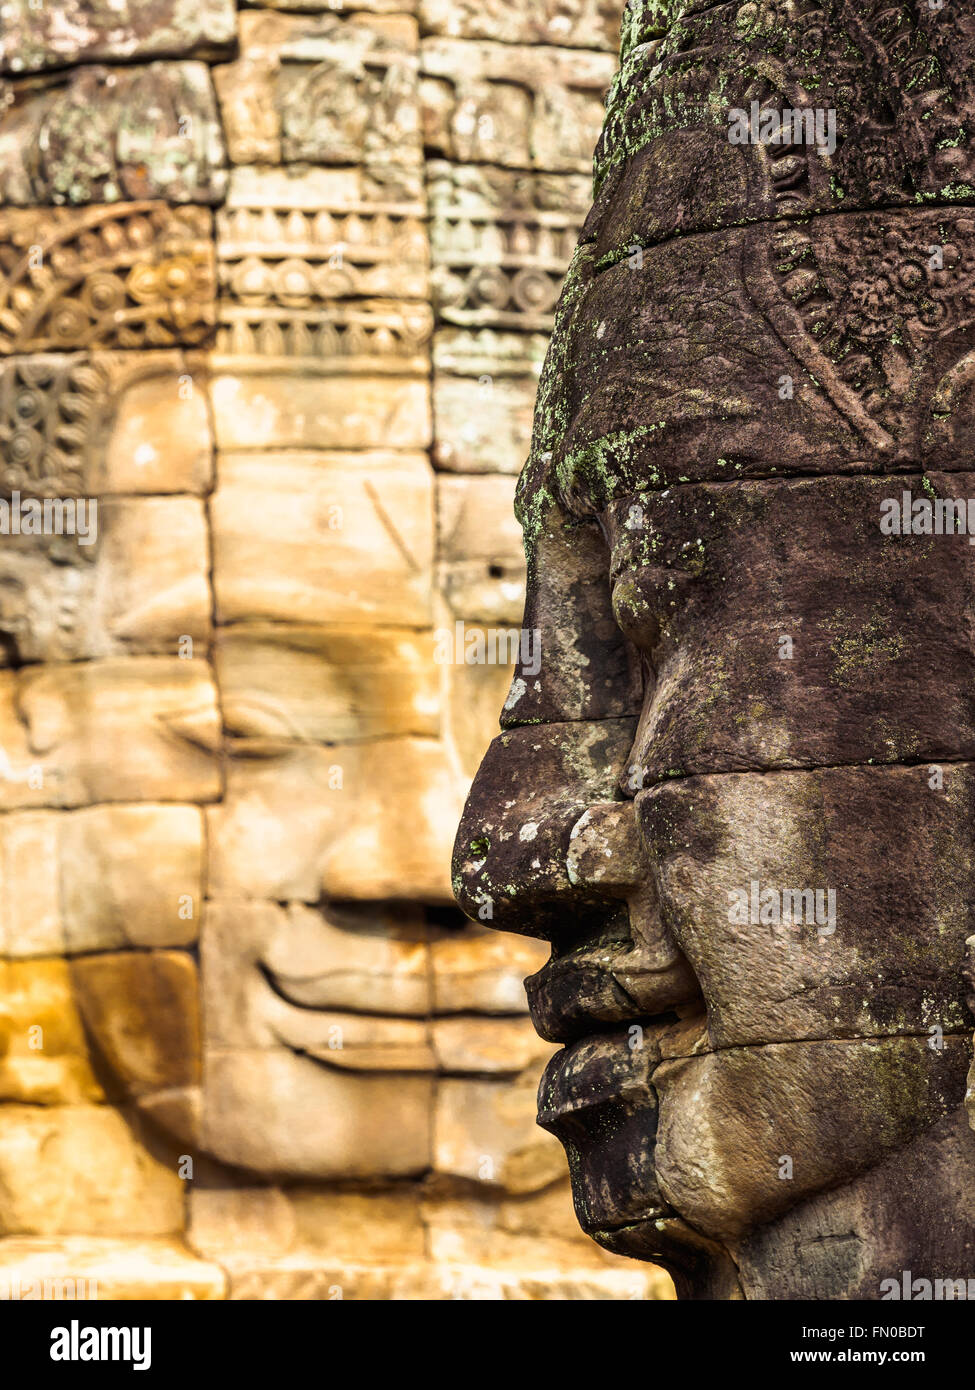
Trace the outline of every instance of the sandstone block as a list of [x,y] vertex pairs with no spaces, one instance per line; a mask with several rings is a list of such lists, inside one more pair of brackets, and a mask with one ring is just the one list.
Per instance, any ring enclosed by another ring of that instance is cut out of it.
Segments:
[[428,950],[418,914],[412,923],[404,912],[378,906],[314,909],[295,903],[284,909],[275,903],[223,898],[209,901],[202,946],[205,1027],[208,1041],[215,1046],[271,1046],[281,1042],[276,1022],[290,1014],[285,1005],[311,1010],[423,1018],[430,1012],[431,992]]
[[252,1051],[208,1051],[205,1060],[203,1143],[206,1151],[233,1165],[293,1178],[335,1179],[419,1176],[430,1164],[429,1138],[433,1083],[432,1077],[385,1074],[362,1075],[337,1071],[288,1048]]
[[4,447],[0,481],[5,491],[20,490],[25,497],[103,497],[113,494],[204,493],[211,480],[211,439],[204,378],[199,361],[172,351],[19,356],[0,362],[0,423]]
[[441,745],[431,740],[403,738],[327,748],[273,744],[243,744],[228,771],[227,799],[210,813],[210,892],[217,894],[317,903],[322,894],[338,900],[449,902],[449,848],[459,809],[459,795]]
[[14,958],[109,949],[130,945],[139,947],[190,945],[196,938],[203,891],[202,815],[197,807],[144,805],[129,806],[96,806],[73,812],[13,812],[0,818],[0,899],[3,903],[0,954]]
[[60,1105],[104,1101],[106,1095],[95,1075],[67,964],[59,960],[31,960],[0,963],[0,1102],[18,1102],[28,1105]]
[[514,480],[504,477],[458,477],[439,476],[437,486],[439,549],[443,589],[452,613],[470,623],[503,624],[519,628],[525,605],[525,566],[520,527],[514,513]]
[[121,660],[27,668],[19,672],[0,672],[0,746],[5,752],[0,797],[4,810],[50,806],[73,807],[104,801],[215,799],[221,787],[215,757],[220,736],[213,681],[203,663],[163,657],[135,657]]
[[433,456],[437,468],[464,474],[518,474],[528,456],[537,380],[534,376],[494,377],[486,372],[478,379],[438,372],[434,376],[433,399],[437,428]]
[[388,628],[298,627],[248,623],[233,627],[219,636],[215,659],[225,727],[231,735],[324,742],[409,734],[434,736],[439,732],[440,696],[438,672],[432,661],[429,635]]
[[0,203],[17,206],[106,203],[157,198],[173,203],[218,203],[226,188],[224,143],[208,66],[197,62],[157,62],[136,68],[87,66],[6,86],[9,100],[0,119]]
[[0,629],[12,663],[91,659],[133,652],[173,653],[187,637],[205,650],[210,628],[209,549],[203,503],[191,498],[137,498],[67,502],[60,513],[78,534],[7,536],[0,557],[0,585],[6,597],[0,608]]
[[200,1075],[200,1039],[198,975],[194,960],[188,953],[153,951],[102,954],[76,957],[70,961],[70,974],[77,1006],[100,1060],[110,1073],[116,1093],[127,1099],[151,1092],[196,1085]]
[[225,1297],[226,1277],[218,1265],[196,1258],[178,1238],[156,1237],[130,1240],[83,1235],[54,1238],[7,1237],[0,1242],[0,1284],[10,1289],[11,1298],[47,1298],[95,1297],[104,1301],[187,1300],[218,1300]]
[[570,14],[558,0],[542,0],[528,8],[516,0],[490,0],[487,4],[473,0],[420,0],[420,19],[424,32],[454,38],[494,40],[514,44],[550,44],[604,50],[615,53],[619,45],[620,7],[614,0],[586,0],[573,6]]
[[558,1143],[535,1125],[538,1072],[534,1069],[517,1081],[441,1078],[437,1090],[433,1164],[438,1173],[479,1182],[511,1192],[536,1191],[564,1176],[565,1160]]
[[132,1118],[108,1106],[77,1105],[50,1107],[5,1105],[0,1133],[0,1233],[12,1236],[52,1236],[71,1235],[129,1237],[170,1235],[182,1229],[184,1185],[172,1165],[155,1156],[143,1143]]
[[263,308],[268,316],[288,309],[298,311],[350,297],[429,299],[429,254],[423,201],[369,200],[360,170],[332,170],[305,166],[285,169],[245,166],[232,171],[226,207],[217,214],[217,246],[221,288],[226,299],[236,306]]
[[360,624],[369,618],[377,623],[422,626],[429,623],[433,549],[433,478],[427,459],[414,454],[372,453],[363,455],[316,452],[260,455],[226,454],[219,459],[219,486],[211,502],[216,594],[221,622],[260,620],[326,624]]
[[503,43],[432,37],[421,41],[421,97],[425,144],[454,161],[466,163],[492,163],[512,168],[588,173],[604,116],[603,99],[617,65],[611,54],[552,49],[545,50]]
[[238,164],[262,163],[363,164],[393,200],[420,194],[422,179],[417,83],[417,33],[415,21],[403,15],[387,18],[242,13],[241,18],[241,59],[214,71],[232,161]]
[[409,376],[337,375],[318,368],[306,359],[268,363],[260,375],[251,370],[241,374],[240,365],[225,356],[218,360],[219,373],[213,383],[214,422],[218,448],[229,451],[240,449],[425,449],[430,441],[432,428],[429,385],[426,380]]
[[463,932],[446,936],[433,942],[431,948],[435,1010],[439,1013],[516,1014],[528,1011],[523,980],[542,966],[548,957],[547,945],[527,938],[492,932],[469,924]]

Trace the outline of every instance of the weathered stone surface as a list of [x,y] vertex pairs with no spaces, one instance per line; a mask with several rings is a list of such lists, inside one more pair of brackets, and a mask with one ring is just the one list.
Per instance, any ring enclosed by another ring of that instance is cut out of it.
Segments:
[[326,11],[332,14],[362,13],[373,15],[396,15],[415,14],[418,0],[259,0],[242,0],[241,9],[283,10],[316,13]]
[[417,1176],[430,1165],[429,1133],[433,1086],[432,1076],[384,1074],[365,1075],[338,1071],[290,1047],[267,1050],[208,1050],[205,1059],[203,1143],[206,1150],[226,1162],[261,1172],[299,1178],[364,1178]]
[[83,1236],[61,1236],[56,1239],[8,1237],[0,1241],[0,1283],[14,1299],[59,1298],[96,1298],[102,1301],[220,1300],[226,1296],[226,1275],[218,1265],[196,1258],[179,1239],[161,1237],[130,1240]]
[[533,1067],[517,1081],[443,1078],[437,1086],[433,1164],[438,1173],[480,1182],[515,1194],[540,1190],[564,1175],[564,1157],[553,1139],[535,1126],[537,1067]]
[[434,536],[433,476],[427,460],[417,454],[304,452],[291,454],[222,454],[218,466],[219,485],[211,503],[215,585],[219,619],[225,623],[263,619],[318,624],[361,624],[366,620],[384,624],[424,626],[430,621]]
[[47,666],[0,673],[0,741],[5,753],[4,777],[0,785],[0,804],[4,810],[51,806],[72,807],[100,801],[215,799],[221,790],[215,754],[220,737],[213,682],[204,663],[161,657],[136,657],[115,661]]
[[417,22],[405,16],[375,18],[364,15],[349,18],[245,13],[240,16],[242,57],[236,62],[214,71],[232,161],[238,164],[262,163],[361,164],[391,202],[418,196],[423,188],[417,77]]
[[672,1281],[661,1269],[622,1261],[608,1254],[582,1234],[574,1217],[569,1181],[558,1181],[539,1193],[497,1196],[493,1194],[435,1197],[424,1202],[422,1215],[429,1229],[430,1252],[435,1268],[450,1276],[450,1297],[479,1297],[478,1288],[491,1289],[490,1270],[503,1288],[511,1280],[533,1286],[548,1270],[552,1291],[539,1296],[575,1298],[673,1299]]
[[[251,1300],[407,1301],[436,1302],[449,1300],[474,1301],[614,1301],[652,1297],[673,1297],[660,1271],[654,1271],[661,1281],[652,1285],[650,1277],[628,1269],[568,1271],[559,1266],[537,1265],[529,1269],[499,1270],[490,1266],[438,1265],[426,1261],[388,1268],[345,1263],[324,1265],[298,1261],[231,1270],[229,1298]],[[655,1293],[659,1286],[666,1292]]]
[[[267,360],[269,368],[277,364],[300,369],[303,363],[317,364],[335,376],[380,373],[419,375],[425,370],[432,323],[431,310],[424,304],[382,300],[317,301],[310,274],[300,267],[286,268],[286,273],[295,277],[292,284],[282,286],[273,279],[252,297],[245,294],[243,303],[225,302],[220,306],[217,344],[221,357]],[[295,301],[306,301],[311,307],[295,307]]]
[[[962,1097],[969,1056],[969,1039],[946,1038],[943,1053],[933,1054],[924,1038],[892,1038],[870,1041],[800,1043],[738,1049],[662,1064],[653,1075],[661,1109],[655,1162],[661,1186],[669,1202],[707,1236],[729,1239],[759,1220],[767,1221],[827,1184],[848,1181],[909,1142],[913,1136],[956,1109]],[[844,1096],[859,1120],[855,1127],[845,1124],[835,1097]],[[783,1153],[793,1158],[794,1179],[787,1183],[778,1174]],[[704,1183],[695,1168],[695,1156],[707,1152],[711,1168]],[[744,1117],[756,1115],[767,1119],[757,1125]],[[742,1164],[742,1153],[750,1151],[750,1162]]]
[[[299,962],[292,962],[278,922],[269,919],[269,905],[217,904],[204,938],[205,1004],[207,1047],[212,1052],[262,1048],[289,1060],[294,1056],[312,1059],[324,1069],[346,1072],[432,1072],[437,1066],[423,1018],[395,1018],[391,1002],[368,1014],[357,1001],[354,1012],[331,1008],[323,1001],[329,997],[328,979],[297,980],[289,973]],[[287,924],[308,928],[309,910],[292,907]],[[263,958],[274,949],[274,962],[286,962],[281,973]],[[329,937],[317,943],[325,964],[328,959]],[[243,943],[233,937],[234,928],[245,933]],[[382,952],[378,950],[375,965],[381,966]]]
[[230,451],[237,449],[423,449],[429,445],[432,428],[429,383],[419,376],[346,375],[322,370],[313,357],[269,360],[259,375],[252,365],[223,355],[217,362],[221,370],[213,385],[214,428],[218,447]]
[[[891,228],[885,214],[866,214],[679,238],[600,271],[593,247],[579,248],[562,305],[565,328],[542,376],[533,467],[524,484],[527,503],[547,467],[577,514],[597,510],[634,490],[686,482],[809,473],[904,472],[923,465],[964,469],[970,466],[972,429],[969,358],[975,339],[975,284],[969,264],[975,224],[969,209],[903,212]],[[708,316],[686,316],[687,285],[714,307]]]
[[[560,900],[570,901],[576,893],[565,863],[573,829],[591,804],[612,797],[634,734],[634,721],[619,720],[523,729],[503,734],[492,743],[458,829],[454,861],[454,888],[461,906],[473,919],[487,920],[503,931],[512,915],[511,899],[517,899],[518,907],[532,903],[532,934],[544,938]],[[526,925],[518,912],[519,929]],[[486,919],[481,911],[491,909]]]
[[523,473],[515,508],[524,528],[529,577],[524,618],[525,646],[519,653],[515,677],[501,717],[502,728],[542,722],[610,719],[639,713],[647,674],[641,667],[638,650],[626,640],[613,612],[612,591],[607,583],[610,557],[604,534],[594,519],[582,525],[553,497],[553,491],[543,483],[536,489]]
[[70,974],[76,1002],[100,1067],[108,1070],[113,1093],[129,1100],[149,1092],[196,1085],[200,1075],[200,1036],[197,968],[189,953],[152,951],[78,956],[70,962]]
[[437,483],[439,558],[441,562],[441,584],[452,613],[468,622],[518,626],[524,609],[524,559],[520,529],[514,515],[514,480],[503,477],[468,477],[440,476]]
[[[643,793],[637,803],[644,837],[659,874],[662,911],[708,999],[709,1035],[714,1046],[895,1034],[964,1033],[968,1030],[963,969],[973,886],[968,836],[973,792],[972,768],[965,763],[944,768],[943,787],[934,791],[930,768],[836,768],[766,777],[746,774],[675,782]],[[792,900],[791,891],[812,890],[813,900]],[[884,884],[876,884],[876,864],[885,863]],[[900,845],[911,845],[911,855],[899,854]]]
[[235,37],[236,15],[232,0],[156,0],[147,5],[136,0],[124,0],[99,16],[97,8],[80,0],[69,0],[56,8],[31,4],[29,0],[5,0],[0,9],[0,71],[18,74],[69,63],[209,53],[229,45]]
[[9,205],[114,203],[118,201],[158,198],[177,203],[216,203],[222,199],[226,185],[224,146],[209,69],[204,63],[156,63],[134,69],[85,67],[75,71],[4,84],[5,109],[0,121],[0,203]]
[[19,1102],[29,1105],[60,1105],[104,1101],[105,1092],[93,1070],[82,1022],[73,994],[69,966],[61,960],[0,961],[0,1102]]
[[535,1076],[551,1054],[552,1046],[539,1039],[528,1018],[484,1018],[453,1017],[434,1019],[432,1026],[432,1045],[439,1069],[445,1073],[485,1076],[513,1076],[530,1068]]
[[0,1133],[0,1234],[7,1236],[87,1235],[136,1238],[170,1235],[181,1230],[184,1186],[172,1165],[145,1147],[133,1116],[108,1106],[76,1105],[45,1107],[5,1105]]
[[592,153],[604,115],[603,100],[617,63],[609,54],[552,49],[543,56],[530,46],[432,37],[421,41],[421,99],[425,146],[461,163],[491,163],[513,168],[582,173],[591,172]]
[[483,378],[494,380],[500,377],[522,378],[533,377],[536,382],[545,361],[548,340],[546,334],[538,332],[531,333],[491,328],[462,328],[444,325],[436,331],[433,346],[434,367],[438,372],[475,378],[479,385],[487,385]]
[[[610,507],[614,608],[619,624],[656,671],[657,685],[632,754],[641,786],[674,775],[740,769],[972,757],[975,735],[969,695],[975,658],[955,616],[969,606],[975,578],[975,552],[965,535],[889,535],[880,529],[887,499],[893,499],[900,525],[904,492],[923,499],[975,496],[975,476],[934,474],[874,479],[826,478],[684,487],[616,503]],[[741,537],[749,533],[750,564],[740,565]],[[930,671],[939,671],[939,700],[931,702]],[[844,574],[844,595],[839,603],[832,580]]]
[[161,203],[141,202],[94,209],[10,210],[0,214],[0,354],[77,350],[81,348],[153,349],[198,344],[208,336],[215,321],[215,275],[210,212],[199,208],[170,208]]
[[432,325],[424,203],[392,189],[371,198],[354,171],[307,168],[290,169],[235,169],[227,208],[218,214],[217,229],[221,301],[217,350],[230,356],[291,359],[312,358],[332,364],[334,372],[424,371]]
[[161,493],[199,494],[207,489],[211,478],[211,437],[204,378],[199,361],[175,352],[145,352],[23,356],[0,362],[0,484],[5,492],[18,489],[31,497]]
[[252,1187],[194,1188],[190,1196],[191,1223],[188,1237],[196,1250],[224,1265],[252,1264],[256,1261],[310,1258],[317,1262],[394,1264],[423,1259],[425,1238],[419,1199],[414,1190],[366,1193],[340,1192],[311,1187]]
[[[510,689],[514,667],[506,659],[499,664],[461,664],[457,654],[464,655],[464,644],[459,642],[455,619],[453,631],[449,625],[440,630],[440,639],[448,643],[453,639],[454,662],[447,668],[448,688],[445,730],[464,777],[469,782],[474,775],[489,746],[498,724],[498,718]],[[493,629],[475,626],[471,629],[463,628],[464,638],[477,642],[479,637],[486,642],[489,633],[500,631],[504,639],[506,655],[510,655],[509,639],[519,640],[517,629]]]
[[420,0],[420,21],[425,32],[456,38],[497,40],[508,43],[537,44],[547,43],[615,51],[619,43],[620,7],[616,0],[579,0],[567,6],[562,0],[544,0],[526,7],[515,0],[490,0],[486,3],[469,0]]
[[[906,207],[921,201],[969,201],[972,191],[972,151],[964,129],[971,118],[971,77],[975,58],[967,16],[923,6],[914,11],[834,5],[826,11],[799,4],[784,12],[766,5],[748,9],[729,3],[709,6],[682,6],[665,21],[655,4],[628,16],[621,70],[614,83],[596,159],[598,196],[588,229],[607,253],[703,229],[865,207]],[[777,143],[730,142],[730,112],[751,110],[753,100],[761,111],[833,112],[835,147],[806,138]]]
[[[211,607],[207,527],[202,502],[187,498],[106,499],[86,508],[83,533],[73,536],[7,536],[0,554],[0,638],[5,649],[0,664],[100,658],[130,652],[173,653],[187,637],[205,651],[209,635]],[[73,528],[82,524],[72,505],[68,513]]]
[[131,806],[99,806],[57,816],[61,858],[60,875],[65,950],[74,953],[131,946],[138,948],[190,946],[196,941],[203,900],[205,865],[202,812],[197,807],[142,804]]
[[0,956],[23,957],[109,949],[130,945],[138,947],[190,945],[196,938],[203,891],[202,815],[197,807],[141,804],[133,806],[97,806],[73,812],[14,812],[0,818]]
[[336,900],[401,900],[439,903],[449,901],[449,847],[460,808],[460,797],[441,745],[432,740],[402,738],[326,748],[243,742],[229,768],[226,800],[210,812],[210,887],[214,894],[317,903],[322,894]]
[[225,728],[231,735],[317,742],[348,741],[376,737],[406,735],[437,736],[440,722],[439,672],[432,662],[430,636],[394,628],[299,627],[270,623],[238,625],[220,636],[215,658]]
[[191,1243],[206,1259],[217,1261],[229,1272],[233,1298],[386,1299],[524,1299],[673,1298],[672,1283],[660,1270],[627,1264],[604,1253],[574,1229],[567,1183],[561,1182],[536,1195],[479,1199],[430,1196],[421,1204],[414,1190],[383,1193],[326,1192],[305,1187],[287,1189],[242,1187],[191,1191]]

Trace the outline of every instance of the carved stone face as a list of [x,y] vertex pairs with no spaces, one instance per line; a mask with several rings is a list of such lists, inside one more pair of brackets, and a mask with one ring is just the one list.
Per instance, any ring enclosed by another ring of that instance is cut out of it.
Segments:
[[[973,42],[961,22],[910,29],[910,56],[853,6],[689,5],[664,28],[656,4],[630,5],[628,37],[597,160],[597,199],[566,282],[518,500],[530,570],[525,626],[539,635],[541,672],[517,672],[498,737],[480,769],[456,843],[455,888],[466,911],[551,942],[552,961],[527,984],[539,1033],[564,1045],[540,1084],[539,1121],[566,1145],[581,1224],[612,1250],[664,1260],[680,1276],[730,1254],[746,1287],[747,1250],[781,1222],[820,1212],[819,1238],[852,1242],[820,1278],[807,1230],[783,1285],[878,1298],[868,1245],[889,1218],[882,1192],[854,1223],[838,1198],[835,1232],[821,1194],[864,1190],[871,1172],[949,1170],[955,1149],[971,1046],[963,971],[973,889],[974,653],[967,629],[975,587],[975,550],[944,500],[975,498],[970,387],[975,339],[975,219],[944,179],[947,145],[934,131],[963,112]],[[728,140],[728,108],[785,109],[791,87],[838,118],[839,147],[737,145]],[[971,152],[951,147],[954,176],[967,175]],[[931,1135],[944,1146],[926,1167],[916,1155]],[[959,1218],[970,1239],[975,1213]]]

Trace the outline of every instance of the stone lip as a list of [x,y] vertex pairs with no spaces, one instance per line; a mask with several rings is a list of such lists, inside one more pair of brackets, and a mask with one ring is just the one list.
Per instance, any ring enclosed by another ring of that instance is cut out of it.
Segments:
[[627,945],[608,948],[597,945],[552,960],[525,981],[532,1021],[541,1036],[551,1041],[568,1042],[602,1031],[608,1025],[623,1023],[653,1027],[662,1021],[670,1024],[676,1016],[669,1011],[701,996],[697,984],[682,961],[677,960],[659,969],[642,960],[640,948]]

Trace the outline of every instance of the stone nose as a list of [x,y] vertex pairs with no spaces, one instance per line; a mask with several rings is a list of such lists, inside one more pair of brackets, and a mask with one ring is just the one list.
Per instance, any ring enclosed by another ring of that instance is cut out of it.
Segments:
[[453,888],[460,906],[470,917],[501,929],[554,941],[575,931],[577,916],[607,898],[622,898],[639,881],[639,841],[630,804],[611,802],[633,735],[633,720],[526,727],[501,735],[491,746],[478,772],[458,831],[453,860]]

